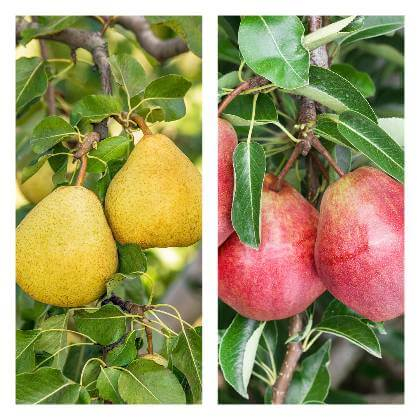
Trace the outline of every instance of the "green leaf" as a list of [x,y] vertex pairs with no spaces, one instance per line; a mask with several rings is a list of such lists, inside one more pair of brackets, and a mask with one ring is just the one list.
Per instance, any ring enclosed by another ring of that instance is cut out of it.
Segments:
[[313,354],[305,358],[300,369],[294,375],[286,397],[286,403],[291,404],[319,403],[324,401],[328,394],[330,386],[330,375],[327,368],[330,361],[331,340],[328,340]]
[[380,168],[393,177],[403,183],[404,177],[404,153],[398,143],[376,124],[364,116],[354,111],[348,111],[340,115],[338,127],[339,132],[343,136],[358,150],[366,156]]
[[369,74],[365,72],[361,72],[356,69],[352,66],[348,64],[343,63],[341,64],[335,64],[331,66],[331,70],[345,78],[347,80],[355,87],[361,92],[364,97],[371,97],[375,95],[376,88],[374,83]]
[[361,40],[375,37],[392,33],[404,26],[404,16],[366,16],[365,18],[363,27],[359,30],[352,33],[341,41],[341,45],[348,45]]
[[181,385],[175,375],[168,369],[150,360],[142,359],[138,359],[131,363],[128,369],[131,374],[122,371],[118,383],[119,393],[124,401],[129,404],[185,404],[186,401],[184,392]]
[[236,148],[234,152],[233,159],[235,179],[235,184],[232,208],[232,224],[240,240],[244,243],[254,248],[258,248],[261,240],[260,236],[261,230],[261,203],[263,183],[266,165],[264,148],[259,144],[252,142],[241,142]]
[[51,148],[65,139],[75,136],[76,132],[70,124],[62,118],[57,116],[48,116],[39,122],[33,131],[30,141],[33,151],[38,154],[44,153]]
[[248,398],[247,388],[253,369],[259,341],[266,323],[244,318],[237,314],[234,319],[222,337],[220,342],[219,351],[219,362],[225,379],[243,398]]
[[59,32],[67,28],[74,26],[81,17],[79,16],[38,16],[38,25],[35,27],[30,27],[23,30],[21,36],[23,45],[25,45],[30,41],[35,38],[42,36],[49,35]]
[[[52,316],[42,321],[39,327],[42,333],[35,346],[36,351],[41,352],[46,352],[52,355],[67,345],[67,331],[57,331],[45,332],[52,329],[66,330],[69,316],[69,312],[66,313]],[[61,351],[55,356],[51,367],[62,369],[65,363],[68,351],[66,350]]]
[[105,360],[108,366],[125,366],[129,364],[136,358],[137,354],[137,350],[135,341],[136,339],[136,331],[131,331],[124,341],[116,346],[106,354]]
[[21,404],[74,404],[79,400],[80,385],[71,381],[64,376],[60,370],[48,367],[38,369],[35,373],[23,373],[16,376],[16,403]]
[[146,80],[146,75],[143,68],[135,58],[128,54],[117,54],[119,55],[114,55],[109,58],[111,69],[114,79],[123,89],[126,93],[129,99],[139,94],[144,89]]
[[38,330],[16,330],[16,373],[18,374],[32,371],[35,367],[35,359],[34,346],[35,342],[39,339],[40,333]]
[[89,159],[87,169],[88,172],[95,173],[102,173],[105,169],[105,165],[112,161],[127,158],[129,153],[132,142],[131,138],[122,135],[122,136],[109,137],[99,142],[96,149],[91,150],[88,155]]
[[201,16],[146,16],[147,20],[151,23],[157,24],[162,23],[170,28],[187,43],[190,50],[199,57],[201,57],[202,31],[202,20]]
[[[314,128],[314,132],[319,136],[323,137],[323,138],[339,145],[345,146],[349,148],[353,148],[352,144],[347,141],[340,133],[337,126],[337,122],[334,120],[328,117],[328,114],[322,114],[318,116],[316,125]],[[334,119],[337,117],[334,115]]]
[[171,352],[171,360],[173,365],[184,374],[188,381],[193,398],[193,402],[197,403],[201,401],[202,387],[202,344],[201,327],[193,329],[186,329],[185,332],[180,333],[174,342]]
[[90,95],[80,99],[74,106],[70,118],[70,122],[73,126],[79,124],[82,120],[97,123],[113,115],[118,115],[122,110],[121,104],[118,98],[107,95]]
[[140,246],[136,244],[118,244],[119,267],[118,271],[123,274],[140,273],[145,273],[147,270],[147,258],[145,254],[142,250]]
[[[252,118],[253,100],[253,95],[242,95],[235,98],[226,108],[223,112],[223,116],[235,126],[250,126]],[[277,122],[278,118],[275,106],[271,97],[266,94],[260,94],[257,99],[255,116],[254,121],[254,125],[262,125]]]
[[96,388],[98,389],[99,397],[106,401],[110,401],[114,404],[122,404],[123,402],[118,392],[118,381],[122,371],[109,367],[105,368],[101,367],[101,371],[97,379],[96,384]]
[[370,42],[360,42],[357,46],[358,50],[361,51],[366,52],[373,55],[384,59],[401,67],[405,66],[404,65],[404,56],[399,50],[392,46],[387,44],[382,44]]
[[238,36],[239,48],[246,63],[256,74],[263,76],[279,87],[286,89],[293,89],[308,85],[309,53],[302,45],[302,39],[304,32],[304,27],[298,16],[245,16],[242,20],[239,29]]
[[344,29],[354,20],[355,20],[356,16],[351,16],[346,18],[339,20],[321,28],[305,36],[303,40],[303,44],[306,49],[312,50],[317,48],[322,45],[324,45],[349,34],[346,32],[340,32]]
[[352,110],[357,111],[376,122],[376,117],[374,112],[369,104],[360,92],[347,80],[333,71],[316,66],[311,66],[309,74],[309,85],[292,91],[293,94],[305,96],[322,104],[339,114],[348,110]]
[[95,311],[88,310],[76,311],[74,317],[76,330],[87,335],[96,342],[102,345],[108,345],[119,340],[124,335],[126,328],[126,319],[124,314],[115,305],[108,304]]
[[22,57],[16,61],[16,113],[20,114],[26,106],[43,95],[46,92],[48,80],[43,61],[37,57],[28,58]]
[[190,82],[181,76],[173,74],[166,75],[154,80],[146,87],[143,100],[142,108],[145,110],[141,113],[143,116],[147,116],[147,120],[151,122],[162,121],[173,121],[182,118],[185,114],[185,108],[184,97],[191,86],[191,82]]
[[350,308],[339,301],[335,299],[333,299],[328,305],[323,314],[323,318],[322,319],[324,320],[331,317],[337,316],[346,315],[358,318],[362,318],[360,315],[355,312]]
[[147,294],[145,288],[141,279],[140,275],[136,274],[131,274],[127,275],[120,273],[116,273],[107,281],[106,286],[107,294],[106,292],[106,297],[110,297],[112,293],[124,299],[128,299],[137,303],[142,304],[147,304]]
[[381,358],[381,351],[379,342],[375,334],[372,329],[359,319],[357,317],[346,315],[339,315],[335,316],[331,316],[323,320],[316,326],[315,330],[324,332],[344,338],[376,357]]
[[191,86],[191,82],[181,76],[174,74],[169,74],[156,79],[153,81],[146,87],[144,97],[146,99],[152,99],[150,98],[159,99],[163,98],[168,99],[179,98],[183,98]]

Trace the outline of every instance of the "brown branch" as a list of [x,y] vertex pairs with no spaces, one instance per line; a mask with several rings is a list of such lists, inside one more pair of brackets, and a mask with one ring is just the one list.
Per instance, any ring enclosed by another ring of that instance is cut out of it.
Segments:
[[[300,342],[296,343],[292,342],[288,344],[279,375],[277,378],[272,391],[272,404],[283,404],[285,400],[287,392],[295,370],[302,353],[302,347]],[[303,327],[302,316],[301,314],[297,314],[291,318],[289,326],[289,337],[295,336],[301,332]]]
[[125,312],[143,317],[145,312],[155,308],[153,305],[142,305],[134,303],[128,300],[124,300],[117,296],[113,294],[108,298],[104,299],[101,303],[102,306],[111,303],[119,307]]
[[94,147],[96,143],[100,141],[100,137],[99,133],[95,132],[90,132],[85,135],[84,142],[80,143],[78,148],[73,154],[73,155],[76,159],[80,159],[85,155]]
[[[72,51],[81,48],[90,52],[97,67],[100,75],[102,89],[105,94],[112,94],[111,75],[110,66],[108,58],[108,51],[106,43],[99,32],[91,32],[72,28],[68,28],[53,34],[36,36],[35,39],[48,40],[63,43],[69,46]],[[21,36],[22,31],[28,28],[38,28],[38,23],[34,22],[29,22],[23,19],[19,19],[16,24],[16,39],[19,40]]]
[[239,95],[243,92],[249,89],[266,85],[271,82],[268,80],[261,76],[257,76],[241,83],[231,92],[227,95],[219,105],[218,110],[218,115],[220,116],[233,99]]
[[[188,51],[189,49],[186,43],[180,38],[174,38],[163,40],[157,37],[152,31],[149,23],[145,17],[141,16],[119,16],[114,18],[114,22],[133,32],[140,46],[148,53],[161,62]],[[109,19],[108,17],[104,17],[105,21]]]

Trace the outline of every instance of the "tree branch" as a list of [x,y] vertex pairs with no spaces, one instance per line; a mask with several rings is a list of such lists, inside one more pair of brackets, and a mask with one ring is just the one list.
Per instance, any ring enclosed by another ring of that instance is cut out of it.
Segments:
[[[162,62],[170,58],[188,51],[189,49],[186,43],[180,38],[173,38],[165,40],[159,39],[153,32],[150,27],[150,25],[146,18],[142,16],[119,16],[114,18],[114,22],[119,24],[134,33],[138,42],[142,48],[159,61]],[[107,21],[110,18],[104,17]]]
[[[294,373],[302,353],[302,347],[300,342],[296,343],[291,342],[287,346],[286,353],[284,357],[280,372],[273,387],[272,394],[272,404],[283,404],[285,400],[288,389]],[[295,336],[301,332],[303,327],[302,316],[301,314],[297,314],[291,318],[289,326],[289,337]]]
[[261,76],[257,76],[241,83],[231,92],[227,95],[225,97],[218,107],[218,115],[220,116],[233,99],[239,95],[243,92],[249,89],[265,85],[270,83],[270,81]]
[[[100,74],[102,90],[106,94],[112,94],[111,75],[110,67],[108,57],[108,51],[106,42],[101,36],[99,32],[92,32],[71,28],[67,28],[57,33],[48,35],[41,35],[36,37],[37,39],[54,41],[66,44],[73,50],[80,48],[82,48],[90,52],[97,67]],[[19,40],[24,29],[31,28],[37,29],[39,25],[35,22],[29,22],[21,19],[16,22],[16,39]]]

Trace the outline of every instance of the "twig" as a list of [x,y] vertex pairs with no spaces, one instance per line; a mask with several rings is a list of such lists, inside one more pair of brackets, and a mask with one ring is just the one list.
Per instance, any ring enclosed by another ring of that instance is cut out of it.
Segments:
[[[90,52],[97,67],[100,75],[102,89],[105,94],[112,94],[111,75],[110,66],[108,58],[108,51],[106,43],[99,32],[91,32],[72,28],[68,28],[53,34],[35,36],[38,39],[54,41],[66,44],[73,50],[77,50],[78,48],[82,48]],[[38,23],[34,22],[29,22],[23,19],[19,19],[16,24],[16,39],[19,40],[21,36],[22,31],[28,28],[38,28]]]
[[[286,353],[284,357],[280,372],[273,387],[272,396],[272,404],[283,404],[291,381],[299,360],[302,353],[302,347],[300,342],[297,343],[291,342],[287,346]],[[289,328],[289,337],[295,336],[301,332],[303,327],[302,316],[301,314],[297,314],[291,318]]]
[[102,306],[111,303],[115,305],[120,307],[123,311],[135,315],[144,316],[144,313],[149,310],[154,309],[154,305],[142,305],[134,303],[124,300],[113,294],[108,298],[103,300],[101,304]]
[[79,146],[77,150],[73,153],[74,158],[79,159],[80,159],[85,155],[94,147],[96,143],[100,141],[100,134],[94,131],[86,134],[83,142],[79,144]]
[[246,90],[265,85],[271,82],[261,76],[257,76],[241,83],[231,92],[226,96],[220,104],[218,108],[218,115],[220,116],[233,99],[239,95]]
[[[173,38],[165,40],[159,39],[153,32],[150,27],[150,25],[146,18],[142,16],[120,16],[115,17],[114,21],[134,33],[138,42],[143,49],[159,61],[162,62],[170,58],[188,51],[189,49],[186,43],[180,38]],[[110,18],[104,17],[107,21]]]

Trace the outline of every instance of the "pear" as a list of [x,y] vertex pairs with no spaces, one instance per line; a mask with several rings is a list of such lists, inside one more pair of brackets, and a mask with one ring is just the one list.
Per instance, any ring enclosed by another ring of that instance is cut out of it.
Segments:
[[396,318],[404,312],[404,186],[380,170],[372,167],[361,167],[347,174],[329,186],[325,192],[321,202],[319,223],[315,251],[315,259],[318,272],[327,289],[339,300],[367,319],[378,322]]
[[54,190],[55,186],[52,180],[54,173],[50,165],[47,160],[37,172],[23,183],[21,181],[21,174],[18,174],[18,184],[22,193],[28,201],[34,204],[38,203],[50,193]]
[[269,174],[265,178],[262,196],[261,241],[259,248],[254,249],[240,242],[235,232],[219,247],[218,260],[218,289],[219,297],[244,317],[261,321],[284,319],[303,311],[319,296],[324,292],[325,288],[316,271],[314,257],[314,249],[318,220],[318,212],[301,194],[285,182],[279,193],[270,189],[277,180],[273,175]]
[[81,186],[66,186],[57,188],[37,205],[21,222],[16,231],[16,276],[18,285],[32,298],[43,303],[64,307],[75,307],[85,305],[100,297],[105,291],[105,282],[116,271],[118,262],[116,245],[102,209],[101,203],[93,192]]
[[105,211],[112,230],[117,241],[123,244],[135,243],[144,248],[180,246],[186,246],[196,243],[201,237],[201,175],[192,163],[177,147],[168,137],[160,134],[153,134],[144,136],[134,148],[127,161],[113,179],[108,188],[105,201]]
[[218,247],[224,242],[234,230],[231,221],[231,213],[234,185],[234,176],[233,157],[234,151],[238,143],[237,135],[231,124],[227,121],[220,118],[218,120]]

